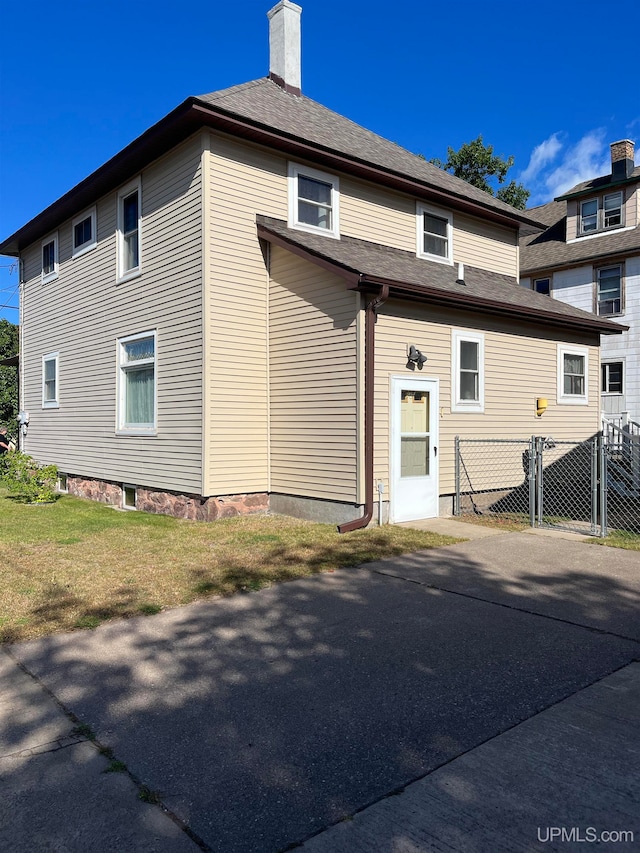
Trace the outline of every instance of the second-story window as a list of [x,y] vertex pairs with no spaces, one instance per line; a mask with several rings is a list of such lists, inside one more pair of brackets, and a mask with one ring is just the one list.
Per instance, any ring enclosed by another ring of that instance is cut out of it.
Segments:
[[622,313],[622,268],[619,264],[614,266],[598,269],[596,275],[596,314],[603,316],[608,316]]
[[80,255],[96,246],[96,209],[94,208],[73,220],[72,227],[72,236],[73,240],[72,249],[72,254],[74,257]]
[[307,167],[289,164],[289,226],[295,228],[339,237],[339,183],[337,177]]
[[418,256],[444,263],[453,264],[452,256],[452,216],[446,211],[417,204],[417,252]]
[[132,277],[140,272],[141,232],[141,189],[140,182],[139,181],[122,189],[118,194],[118,278],[122,279]]
[[57,233],[42,242],[42,257],[41,280],[44,283],[57,279],[59,270],[58,249],[58,237]]
[[623,226],[623,196],[622,192],[606,194],[600,198],[589,199],[580,203],[580,234],[582,235]]

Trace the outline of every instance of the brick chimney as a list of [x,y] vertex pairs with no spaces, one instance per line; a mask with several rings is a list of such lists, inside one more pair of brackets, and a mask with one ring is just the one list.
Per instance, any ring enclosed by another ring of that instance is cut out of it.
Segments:
[[635,167],[634,160],[634,142],[630,140],[627,139],[619,141],[610,144],[611,156],[611,173],[612,179],[617,180],[625,179],[630,177]]
[[267,13],[269,21],[270,67],[269,77],[286,91],[296,95],[301,95],[301,32],[300,19],[302,8],[289,0],[282,0]]

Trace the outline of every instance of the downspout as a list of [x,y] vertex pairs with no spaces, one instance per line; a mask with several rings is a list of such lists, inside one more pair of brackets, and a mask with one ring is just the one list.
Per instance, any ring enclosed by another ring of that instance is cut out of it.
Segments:
[[389,297],[389,284],[381,284],[380,293],[367,304],[365,316],[365,387],[364,391],[365,405],[364,430],[365,452],[365,495],[364,514],[359,518],[338,526],[338,533],[345,533],[366,527],[371,521],[373,514],[374,484],[374,385],[375,363],[375,327],[378,310]]

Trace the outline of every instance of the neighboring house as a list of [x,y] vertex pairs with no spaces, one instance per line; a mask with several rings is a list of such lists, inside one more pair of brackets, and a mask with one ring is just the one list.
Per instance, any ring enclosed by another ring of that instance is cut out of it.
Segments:
[[521,285],[604,317],[619,320],[629,327],[621,336],[603,338],[601,350],[601,391],[603,416],[616,420],[628,413],[623,419],[640,420],[640,250],[640,168],[634,165],[634,143],[627,139],[611,144],[611,174],[581,183],[549,204],[528,210],[528,214],[539,219],[547,226],[545,230],[522,229],[520,245]]
[[[396,521],[452,513],[454,492],[454,437],[526,437],[539,432],[574,439],[590,436],[599,429],[599,335],[621,331],[615,323],[518,287],[518,229],[540,223],[300,94],[299,7],[285,0],[271,10],[271,76],[186,101],[75,188],[1,244],[0,251],[21,257],[21,399],[31,418],[23,448],[39,459],[58,464],[69,491],[123,506],[204,519],[265,509],[360,527],[376,516],[380,487],[383,517]],[[543,422],[536,417],[536,399],[550,401]]]

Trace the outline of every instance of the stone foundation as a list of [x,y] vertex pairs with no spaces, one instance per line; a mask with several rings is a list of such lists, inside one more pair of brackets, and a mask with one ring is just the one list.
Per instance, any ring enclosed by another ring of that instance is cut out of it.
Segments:
[[[209,521],[246,514],[266,513],[269,509],[269,496],[265,493],[256,493],[205,498],[199,496],[151,489],[138,486],[136,490],[136,509],[146,512],[171,515],[175,517],[201,521]],[[123,493],[122,484],[108,481],[83,478],[67,474],[67,490],[69,494],[97,501],[115,507],[123,507]]]

